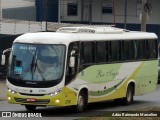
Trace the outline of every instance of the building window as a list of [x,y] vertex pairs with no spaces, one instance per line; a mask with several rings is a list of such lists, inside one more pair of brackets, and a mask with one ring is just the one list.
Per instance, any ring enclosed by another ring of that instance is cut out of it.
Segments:
[[70,16],[77,16],[78,14],[78,7],[77,3],[68,3],[67,6],[67,15]]
[[103,3],[102,6],[102,14],[113,14],[113,3]]

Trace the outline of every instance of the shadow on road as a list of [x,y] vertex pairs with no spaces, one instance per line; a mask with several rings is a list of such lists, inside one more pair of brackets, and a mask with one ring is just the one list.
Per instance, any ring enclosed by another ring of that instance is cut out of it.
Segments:
[[[134,106],[140,106],[146,104],[151,104],[151,102],[149,101],[134,101],[134,103],[132,105],[128,106],[118,105],[116,104],[112,101],[108,101],[106,102],[102,102],[89,104],[87,110],[84,112],[80,113],[76,113],[73,109],[73,107],[56,107],[58,108],[52,107],[46,107],[42,108],[44,107],[37,108],[37,110],[33,112],[36,113],[41,113],[43,117],[83,117],[94,116],[103,115],[107,113],[126,111],[133,110],[137,108],[137,107]],[[29,113],[32,111],[18,111],[21,112]]]

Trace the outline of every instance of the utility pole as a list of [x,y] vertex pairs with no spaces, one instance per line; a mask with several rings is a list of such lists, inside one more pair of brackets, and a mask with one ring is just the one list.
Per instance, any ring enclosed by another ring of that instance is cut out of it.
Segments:
[[113,10],[114,14],[113,23],[115,26],[116,22],[116,0],[114,0],[114,12]]
[[58,0],[58,23],[62,22],[61,21],[61,2],[62,1]]
[[2,0],[0,0],[0,22],[2,19]]
[[44,10],[45,14],[44,12],[45,16],[46,26],[46,32],[47,30],[47,8],[48,0],[45,0],[45,4],[44,8],[45,6],[45,12]]
[[81,3],[81,19],[82,23],[83,21],[84,17],[83,19],[84,6],[84,0],[82,0]]
[[124,29],[126,29],[127,25],[127,8],[128,4],[127,6],[127,0],[125,0],[125,9],[124,14],[125,12],[124,21]]
[[89,3],[89,24],[93,23],[92,22],[92,0],[90,0]]
[[142,0],[142,9],[141,22],[141,31],[146,31],[146,27],[147,19],[147,13],[148,13],[145,9],[146,4],[147,6],[147,0]]

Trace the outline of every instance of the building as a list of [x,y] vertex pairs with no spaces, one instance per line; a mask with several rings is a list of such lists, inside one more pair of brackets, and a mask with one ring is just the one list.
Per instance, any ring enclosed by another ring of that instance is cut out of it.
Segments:
[[[60,21],[65,22],[72,22],[85,23],[100,24],[104,23],[111,24],[116,24],[116,26],[124,28],[126,26],[127,29],[134,30],[141,30],[141,18],[142,4],[142,0],[61,0],[60,5],[61,6],[60,13]],[[149,5],[147,10],[148,14],[147,19],[147,31],[155,32],[156,34],[160,36],[160,17],[159,12],[160,0],[148,0]]]
[[[17,19],[26,20],[38,21],[59,22],[79,23],[100,24],[114,24],[118,27],[125,28],[131,30],[141,30],[141,18],[142,4],[142,0],[13,0],[1,0],[2,2],[3,14],[3,18]],[[147,21],[147,31],[151,32],[155,32],[159,37],[160,35],[160,17],[159,12],[160,0],[147,0],[148,4],[147,9],[145,8],[148,14]]]
[[[36,0],[37,17],[37,21],[61,22],[78,23],[100,24],[114,24],[118,27],[125,28],[131,30],[141,30],[141,18],[142,4],[142,0],[91,0]],[[148,12],[147,19],[147,31],[154,32],[159,36],[160,36],[160,17],[159,12],[160,0],[147,0],[148,4],[147,8],[143,8]]]

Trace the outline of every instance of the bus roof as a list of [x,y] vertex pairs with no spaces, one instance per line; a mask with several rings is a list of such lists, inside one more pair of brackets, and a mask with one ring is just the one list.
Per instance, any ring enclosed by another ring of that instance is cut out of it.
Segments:
[[[31,33],[27,33],[18,37],[14,42],[25,43],[43,44],[69,44],[70,42],[77,41],[101,41],[122,40],[132,40],[149,39],[157,39],[157,35],[154,33],[145,32],[135,31],[125,31],[124,29],[120,29],[116,28],[114,32],[114,29],[110,29],[111,27],[105,31],[104,28],[104,27],[99,28],[95,28],[98,30],[90,29],[89,27],[89,30],[93,31],[91,32],[85,31],[83,27],[83,29],[83,32],[79,32],[78,33],[79,28],[82,28],[82,27],[79,27],[73,31],[74,29],[72,28],[76,28],[78,27],[67,27],[67,29],[70,28],[68,32],[65,27],[60,29],[56,32],[45,32]],[[103,30],[100,29],[103,28]],[[87,28],[88,30],[88,27],[86,27]],[[75,32],[76,30],[77,32]]]

